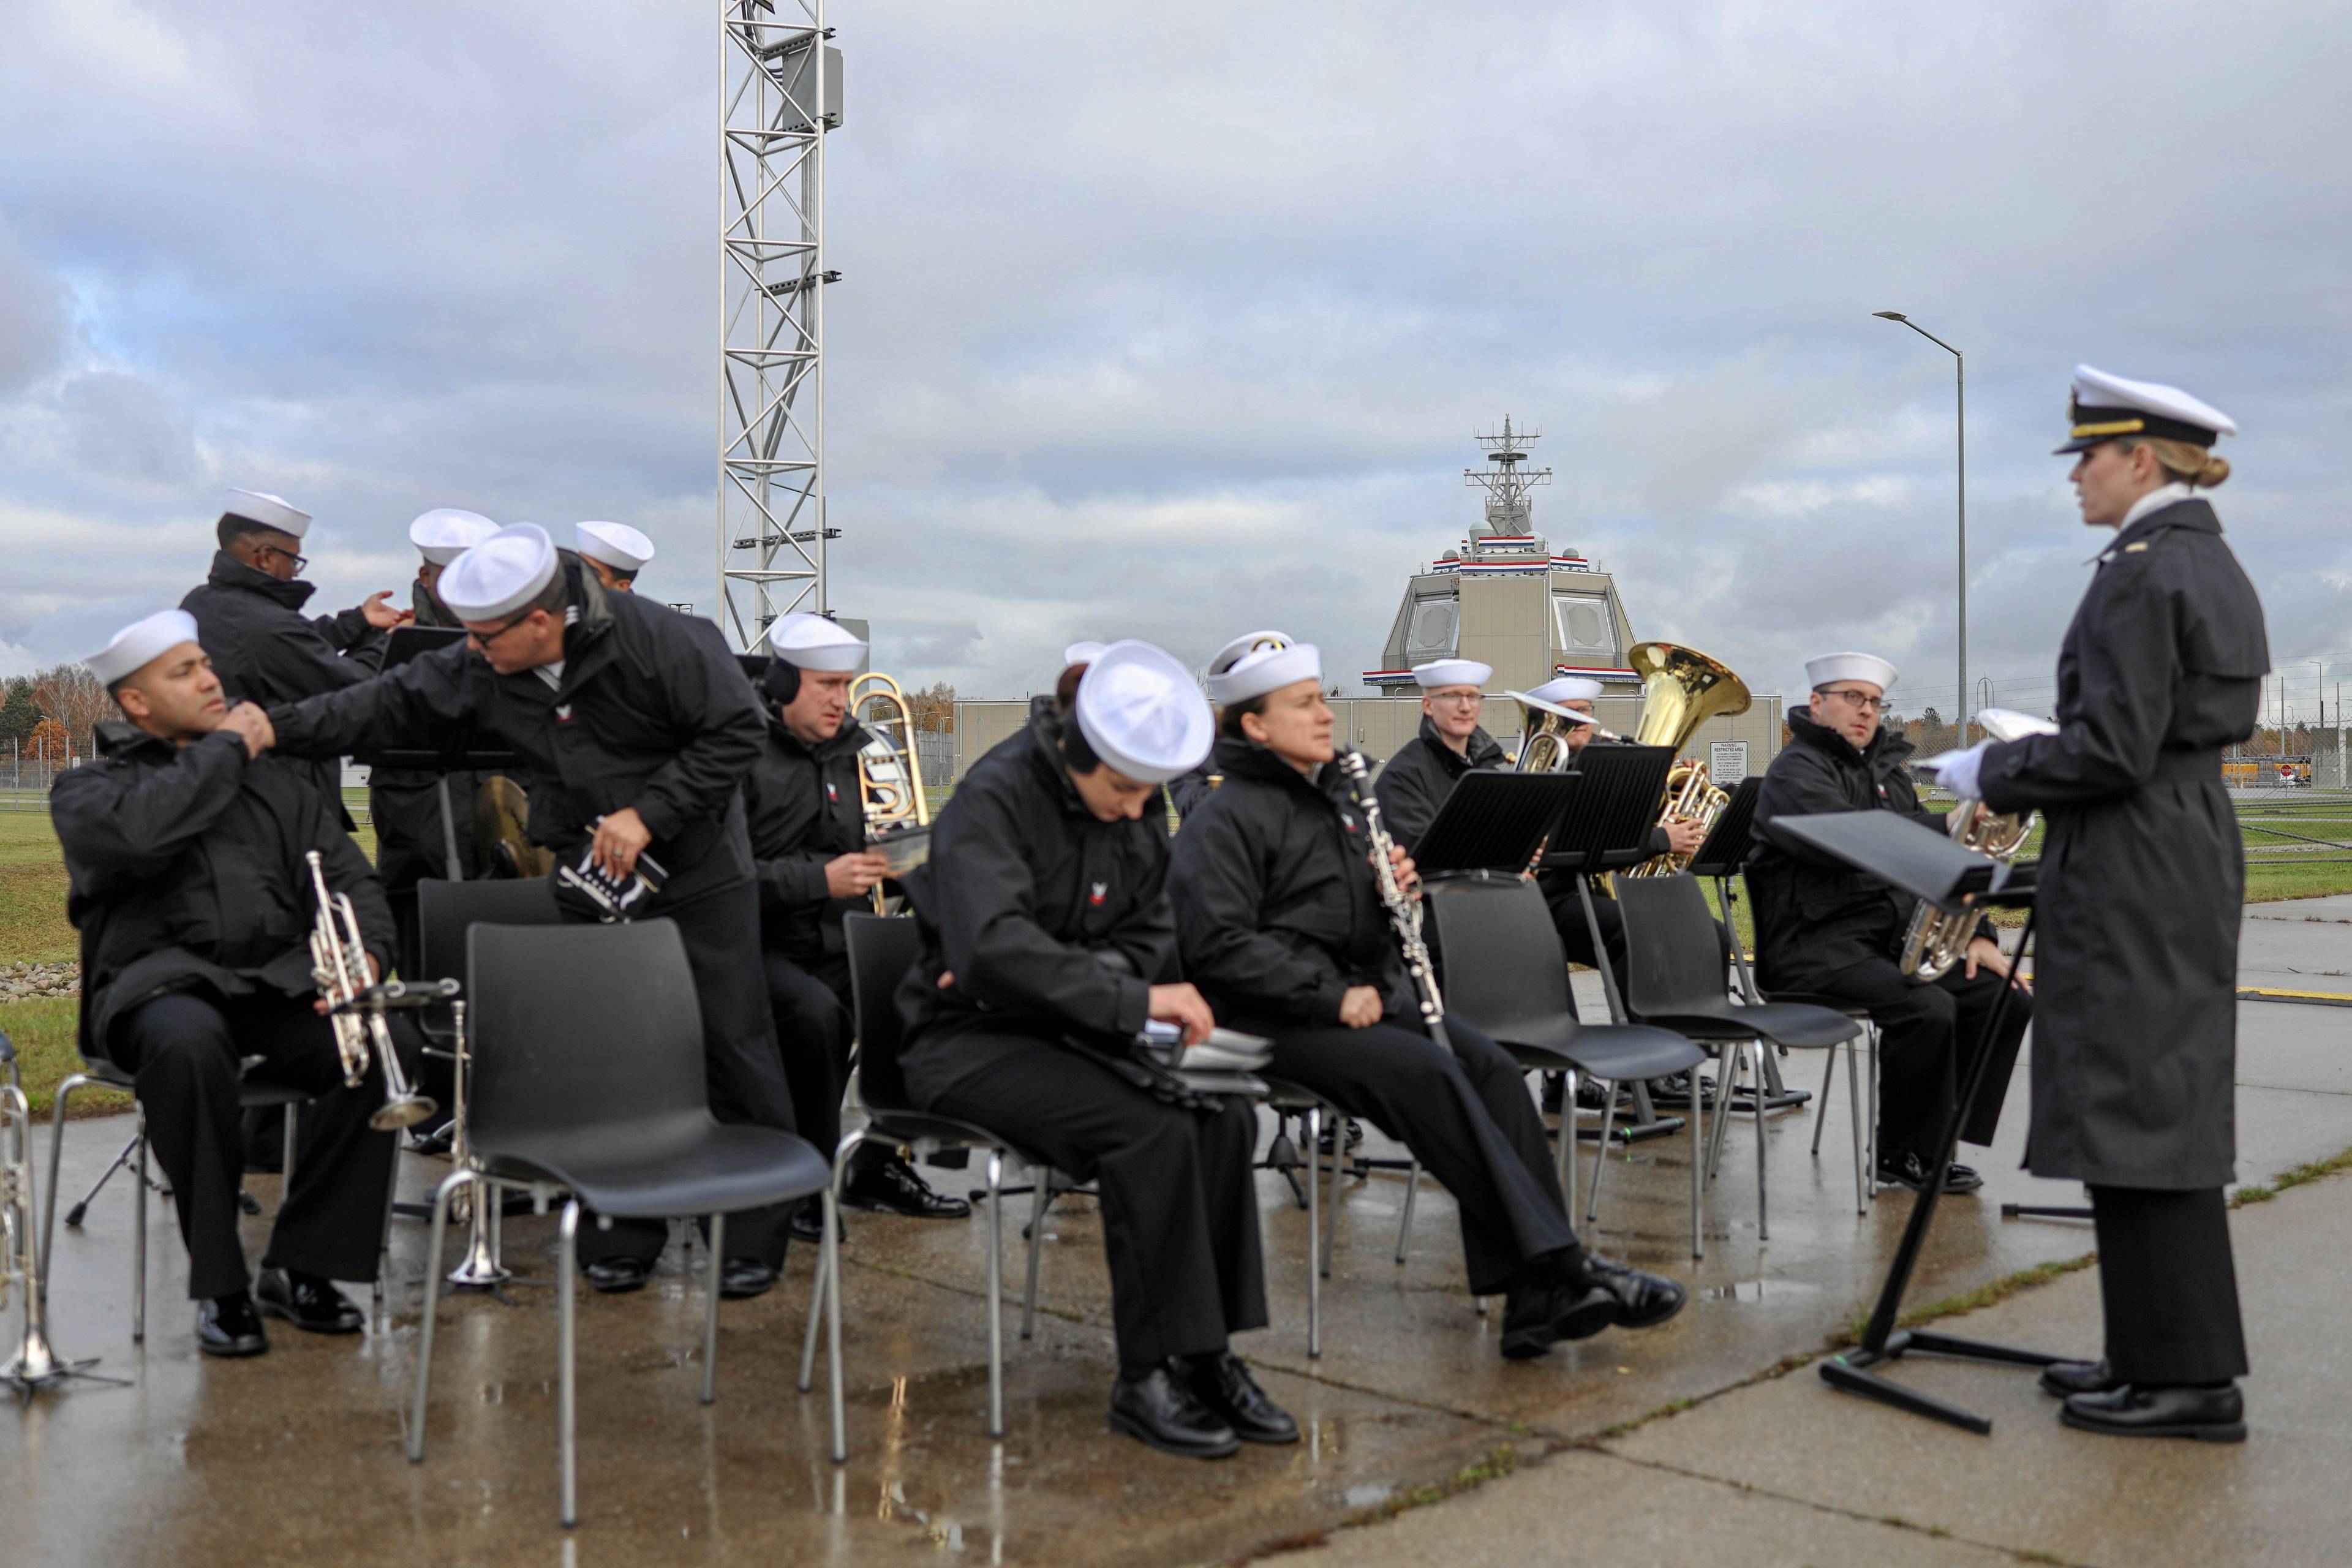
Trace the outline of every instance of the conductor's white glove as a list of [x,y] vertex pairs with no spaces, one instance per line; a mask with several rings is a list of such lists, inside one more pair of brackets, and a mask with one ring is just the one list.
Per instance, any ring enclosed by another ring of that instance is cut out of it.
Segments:
[[1992,742],[1987,739],[1963,750],[1949,752],[1923,762],[1920,765],[1923,769],[1934,773],[1939,784],[1959,798],[1979,799],[1979,777],[1984,753]]

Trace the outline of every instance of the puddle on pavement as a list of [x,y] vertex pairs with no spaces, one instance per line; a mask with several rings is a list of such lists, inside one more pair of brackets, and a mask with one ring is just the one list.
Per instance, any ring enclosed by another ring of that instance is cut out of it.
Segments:
[[1821,1294],[1820,1286],[1800,1281],[1777,1279],[1753,1279],[1702,1288],[1697,1293],[1703,1299],[1757,1302],[1769,1299],[1788,1300]]

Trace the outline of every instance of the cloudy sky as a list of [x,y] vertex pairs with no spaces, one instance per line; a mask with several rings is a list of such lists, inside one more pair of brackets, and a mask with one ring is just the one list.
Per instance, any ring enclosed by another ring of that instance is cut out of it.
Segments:
[[[2091,552],[2052,447],[2075,361],[2186,385],[2240,419],[2222,515],[2265,600],[2288,701],[2302,709],[2352,660],[2351,416],[2350,8],[2326,4],[1508,3],[838,0],[847,123],[829,140],[828,403],[835,607],[872,619],[881,667],[997,697],[1039,688],[1072,637],[1143,635],[1196,659],[1239,629],[1276,624],[1319,643],[1341,677],[1376,665],[1403,579],[1476,516],[1472,433],[1510,415],[1544,430],[1538,526],[1618,574],[1637,633],[1694,642],[1769,690],[1797,687],[1807,652],[1863,645],[1902,663],[1907,706],[1954,693],[1952,361],[1872,310],[1901,309],[1969,353],[1970,662],[2011,702],[2035,707]],[[410,0],[387,7],[9,0],[0,110],[0,669],[74,657],[202,577],[223,485],[281,491],[310,509],[322,609],[408,579],[407,518],[439,504],[550,521],[607,516],[642,526],[663,549],[644,586],[709,610],[715,598],[716,36],[712,6],[637,0]]]

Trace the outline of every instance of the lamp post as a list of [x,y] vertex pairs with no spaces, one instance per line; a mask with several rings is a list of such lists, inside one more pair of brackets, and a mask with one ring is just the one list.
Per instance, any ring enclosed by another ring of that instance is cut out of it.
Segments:
[[1926,331],[1899,311],[1883,310],[1872,313],[1876,317],[1902,324],[1951,353],[1956,360],[1956,407],[1958,432],[1958,658],[1959,721],[1958,737],[1960,745],[1967,746],[1969,699],[1967,672],[1965,500],[1965,363],[1962,352]]

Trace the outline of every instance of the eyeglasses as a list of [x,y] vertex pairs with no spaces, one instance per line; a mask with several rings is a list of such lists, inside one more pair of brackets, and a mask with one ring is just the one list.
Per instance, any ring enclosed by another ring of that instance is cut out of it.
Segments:
[[490,644],[527,622],[534,611],[526,611],[520,616],[489,633],[469,632],[470,640],[477,648],[486,651]]
[[294,572],[298,574],[301,573],[307,565],[309,558],[273,545],[264,544],[258,547],[260,551],[284,557],[291,563]]
[[1467,692],[1442,692],[1431,694],[1429,700],[1433,702],[1475,706],[1483,704],[1483,692],[1474,690]]
[[1850,705],[1862,710],[1881,711],[1885,710],[1886,700],[1884,696],[1874,696],[1850,689],[1825,689],[1817,694],[1837,697]]

